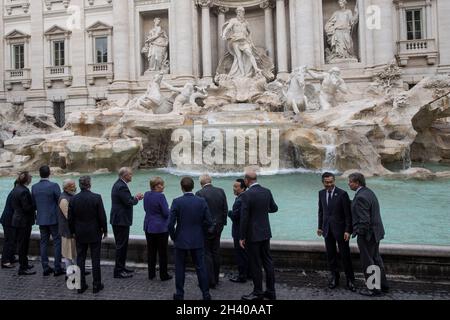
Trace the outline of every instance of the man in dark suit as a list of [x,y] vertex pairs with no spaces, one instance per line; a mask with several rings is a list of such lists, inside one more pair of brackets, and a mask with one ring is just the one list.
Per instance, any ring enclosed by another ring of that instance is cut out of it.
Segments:
[[85,292],[88,288],[85,277],[85,264],[88,248],[90,249],[92,263],[93,283],[93,294],[103,290],[104,286],[101,281],[100,255],[101,253],[101,241],[107,237],[107,219],[101,195],[97,194],[91,192],[91,177],[86,176],[79,178],[79,184],[81,192],[73,197],[69,204],[68,218],[70,232],[75,235],[77,250],[77,264],[81,272],[81,288],[77,290],[80,294]]
[[322,175],[322,182],[325,188],[319,192],[318,229],[317,234],[324,237],[325,241],[328,262],[330,270],[329,288],[334,290],[339,284],[339,280],[340,276],[338,266],[338,258],[336,246],[338,246],[347,280],[347,288],[352,291],[357,291],[354,284],[355,278],[351,258],[349,243],[352,231],[351,203],[347,192],[337,187],[335,183],[335,175],[331,173],[327,172]]
[[215,225],[215,232],[206,239],[205,246],[205,261],[208,273],[209,283],[210,288],[215,288],[219,282],[220,266],[220,244],[221,234],[224,227],[227,223],[228,206],[226,196],[224,190],[213,186],[211,177],[206,174],[200,177],[200,182],[202,189],[197,192],[196,195],[205,199],[208,205],[208,207]]
[[[1,269],[6,268],[10,269],[15,267],[14,262],[15,264],[16,240],[16,229],[12,225],[12,219],[14,212],[12,205],[12,201],[13,189],[8,195],[2,215],[0,219],[0,222],[2,225],[4,233],[4,241],[2,253],[1,264]],[[15,188],[17,183],[15,183],[13,188]]]
[[[247,170],[244,179],[248,190],[241,195],[242,201],[240,236],[240,243],[242,248],[246,248],[249,256],[250,268],[254,286],[253,292],[242,297],[243,300],[260,300],[267,298],[272,300],[276,299],[274,270],[272,258],[270,254],[270,240],[272,236],[269,218],[269,213],[274,213],[278,211],[278,207],[273,198],[271,191],[263,187],[257,183],[257,173],[253,170]],[[266,286],[267,290],[263,293],[262,276],[262,266],[266,274]]]
[[368,278],[367,270],[369,266],[378,266],[381,272],[380,277],[381,287],[372,289],[365,288],[360,291],[361,294],[367,296],[376,296],[389,291],[389,286],[386,277],[383,261],[379,252],[379,245],[385,234],[384,228],[381,217],[379,203],[377,198],[373,191],[366,187],[365,177],[360,173],[354,173],[349,176],[349,186],[356,194],[352,202],[353,237],[357,237],[357,242],[360,253],[360,258],[362,266],[366,279]]
[[137,205],[139,201],[143,199],[143,194],[140,193],[133,197],[128,186],[132,179],[133,174],[131,168],[121,168],[119,171],[119,178],[113,186],[111,194],[112,204],[110,216],[110,222],[112,226],[115,240],[116,249],[114,273],[114,278],[128,278],[132,277],[133,270],[127,269],[126,264],[129,234],[133,219],[133,206]]
[[249,275],[249,269],[248,256],[246,250],[241,247],[239,242],[240,238],[239,234],[240,232],[240,224],[242,203],[241,196],[246,189],[245,181],[242,179],[237,179],[233,186],[233,191],[236,196],[236,198],[231,211],[227,214],[232,221],[232,236],[234,241],[234,245],[235,257],[238,268],[238,276],[228,279],[233,282],[240,283],[245,283]]
[[[32,186],[32,197],[37,209],[36,223],[39,227],[40,233],[40,254],[44,277],[53,274],[56,276],[66,275],[66,270],[62,267],[61,242],[61,236],[59,235],[58,220],[59,213],[58,204],[61,193],[59,185],[49,180],[50,174],[50,169],[46,164],[39,169],[41,179],[39,182]],[[51,235],[54,247],[54,269],[49,266],[48,249]]]
[[16,238],[19,258],[19,268],[18,275],[33,275],[37,273],[34,271],[30,271],[31,267],[28,262],[28,253],[32,227],[35,223],[35,216],[36,208],[32,199],[31,193],[28,187],[31,183],[33,177],[26,171],[20,173],[11,196],[11,205],[14,212],[13,213],[11,224],[15,229]]
[[184,294],[185,270],[187,256],[190,254],[196,270],[199,284],[204,300],[210,300],[211,298],[209,291],[207,271],[205,267],[204,256],[205,237],[207,233],[213,233],[214,226],[206,201],[202,198],[195,196],[192,192],[194,186],[194,182],[190,177],[186,177],[181,180],[181,188],[184,194],[183,196],[173,200],[168,228],[175,247],[175,268],[176,292],[174,295],[174,300],[184,300]]

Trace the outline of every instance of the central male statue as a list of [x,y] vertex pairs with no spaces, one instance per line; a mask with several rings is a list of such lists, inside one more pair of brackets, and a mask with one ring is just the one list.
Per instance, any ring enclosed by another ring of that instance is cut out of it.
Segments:
[[274,67],[269,57],[265,53],[258,50],[252,40],[249,25],[245,18],[245,9],[239,6],[236,10],[236,17],[229,20],[223,27],[222,38],[228,41],[228,52],[220,62],[217,74],[227,74],[230,78],[247,77],[253,77],[257,75],[262,75],[268,79],[273,79],[272,71]]

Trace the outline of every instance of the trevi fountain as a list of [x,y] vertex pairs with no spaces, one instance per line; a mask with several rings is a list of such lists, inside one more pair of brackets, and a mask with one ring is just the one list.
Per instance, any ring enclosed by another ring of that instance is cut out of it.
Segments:
[[[273,216],[274,238],[284,240],[315,240],[316,199],[320,184],[319,173],[327,170],[336,172],[344,178],[351,172],[359,171],[370,177],[369,183],[379,194],[387,227],[387,241],[393,243],[407,243],[448,244],[450,204],[447,191],[450,185],[450,77],[448,73],[429,75],[410,88],[402,80],[403,69],[398,60],[386,61],[374,74],[370,82],[346,81],[342,68],[358,60],[352,34],[358,22],[358,7],[334,12],[324,26],[326,68],[321,69],[308,64],[292,66],[292,72],[277,73],[273,54],[256,46],[252,38],[252,30],[243,7],[237,7],[221,27],[219,34],[225,46],[225,53],[217,58],[217,69],[214,76],[175,83],[166,80],[170,65],[168,50],[170,34],[158,16],[152,20],[152,26],[140,48],[146,63],[145,73],[148,77],[145,93],[133,97],[101,100],[95,106],[71,112],[63,128],[56,127],[53,116],[24,108],[19,104],[0,110],[1,143],[0,156],[1,192],[0,203],[2,207],[13,176],[22,170],[36,171],[41,164],[50,164],[57,181],[87,173],[94,173],[94,189],[100,192],[109,208],[109,190],[118,168],[128,166],[138,169],[131,187],[135,192],[147,190],[149,176],[162,175],[167,181],[166,193],[169,201],[179,194],[177,176],[207,172],[216,175],[215,183],[226,190],[231,206],[232,196],[231,183],[246,165],[259,165],[263,174],[261,181],[271,187],[280,206],[280,214]],[[231,146],[234,152],[234,141],[244,141],[243,162],[226,160],[224,149],[229,151],[230,131],[235,135]],[[254,147],[264,148],[270,162],[255,155]],[[200,126],[200,141],[183,141],[190,133],[195,137]],[[267,134],[268,143],[261,143],[263,136],[252,136],[253,132]],[[192,161],[191,153],[200,152],[200,162]],[[136,221],[134,232],[141,235],[141,223]],[[181,162],[178,158],[180,151],[189,153]],[[346,181],[340,178],[338,183],[346,189]],[[136,215],[143,215],[143,208],[137,208]],[[203,156],[214,160],[201,162]],[[336,26],[349,25],[345,30]]]

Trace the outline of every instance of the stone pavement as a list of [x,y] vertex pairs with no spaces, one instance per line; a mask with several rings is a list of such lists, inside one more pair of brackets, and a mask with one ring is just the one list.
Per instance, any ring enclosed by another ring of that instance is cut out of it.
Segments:
[[[18,276],[16,269],[0,269],[0,300],[40,300],[44,299],[57,300],[170,300],[174,292],[174,281],[162,282],[158,280],[148,280],[146,265],[128,265],[136,270],[135,276],[130,279],[112,279],[113,269],[111,263],[102,261],[102,280],[105,285],[105,290],[96,295],[92,295],[92,276],[86,276],[89,288],[82,296],[73,291],[68,290],[64,281],[64,277],[43,277],[39,261],[33,261],[37,274],[33,276]],[[306,274],[302,272],[277,270],[276,274],[278,299],[283,300],[358,300],[366,298],[341,288],[334,290],[326,289],[326,274],[322,272],[314,272]],[[425,282],[412,279],[395,277],[390,279],[392,288],[391,292],[377,299],[398,300],[408,300],[412,299],[429,300],[433,299],[442,300],[450,300],[450,282]],[[239,300],[242,295],[251,292],[252,286],[250,281],[245,284],[235,284],[229,281],[230,271],[225,269],[218,288],[210,291],[214,300]],[[191,270],[187,273],[185,286],[186,300],[197,300],[202,298],[198,287],[195,273]],[[359,276],[357,283],[360,288],[363,284]]]

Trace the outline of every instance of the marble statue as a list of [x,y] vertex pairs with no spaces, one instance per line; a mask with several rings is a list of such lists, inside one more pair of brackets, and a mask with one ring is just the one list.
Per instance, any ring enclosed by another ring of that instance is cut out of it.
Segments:
[[307,66],[303,66],[293,70],[293,71],[289,77],[287,84],[288,88],[287,92],[283,92],[286,98],[286,103],[288,107],[292,108],[295,114],[299,114],[300,112],[299,106],[304,110],[308,110],[308,101],[305,90],[306,88],[305,76],[307,72]]
[[338,11],[334,12],[332,16],[325,25],[325,31],[329,47],[326,51],[326,59],[327,63],[337,63],[345,61],[357,60],[354,51],[354,45],[352,35],[355,27],[359,20],[358,0],[353,13],[352,11],[346,8],[347,0],[340,0],[338,1],[340,8]]
[[327,72],[318,72],[308,69],[307,73],[311,75],[313,78],[322,80],[321,90],[319,98],[320,102],[320,108],[323,110],[328,110],[336,106],[336,98],[339,91],[346,94],[348,89],[344,81],[341,77],[341,70],[337,67],[333,67]]
[[148,71],[161,71],[168,72],[169,67],[168,54],[169,39],[166,33],[161,26],[161,19],[157,17],[154,20],[154,27],[150,30],[148,35],[145,41],[145,45],[142,50],[142,53],[147,55],[147,58],[149,63],[149,67]]
[[163,81],[163,85],[171,91],[178,93],[174,101],[172,113],[175,114],[182,114],[186,111],[191,111],[198,112],[201,108],[197,105],[196,99],[200,98],[204,99],[208,96],[206,88],[194,86],[195,85],[191,82],[186,83],[183,88],[178,88],[171,85]]
[[245,9],[239,6],[236,10],[236,18],[233,18],[224,24],[222,31],[222,38],[228,42],[228,51],[219,64],[217,71],[217,76],[225,74],[230,78],[250,78],[263,76],[270,81],[274,76],[272,72],[274,68],[273,64],[270,59],[263,51],[257,49],[252,40],[249,24],[245,18]]
[[154,111],[161,106],[162,102],[162,96],[160,88],[163,77],[164,72],[159,72],[153,76],[153,79],[149,82],[146,93],[142,96],[131,101],[129,105],[130,108],[144,109],[147,111],[155,112]]

